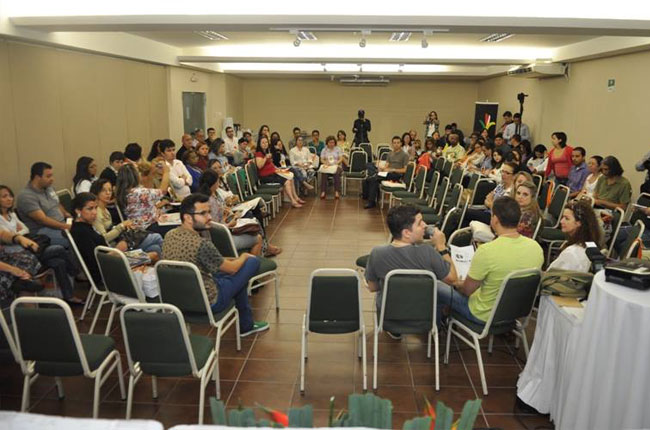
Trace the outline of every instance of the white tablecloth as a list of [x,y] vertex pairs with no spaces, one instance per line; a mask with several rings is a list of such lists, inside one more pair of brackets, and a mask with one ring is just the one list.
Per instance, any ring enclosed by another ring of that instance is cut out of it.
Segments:
[[163,430],[163,425],[159,422],[151,420],[121,420],[78,418],[45,415],[4,411],[0,411],[0,427],[4,430],[97,430]]
[[566,391],[567,374],[570,370],[571,359],[581,323],[575,316],[571,315],[558,305],[549,296],[543,296],[540,301],[535,336],[526,365],[518,380],[517,387],[517,395],[526,403],[542,413],[550,413],[552,420],[558,415],[562,408],[561,397],[560,393]]
[[568,382],[560,400],[564,403],[561,412],[555,421],[557,430],[569,429],[575,430],[650,429],[650,291],[640,291],[606,282],[602,271],[595,276],[582,325],[571,351],[571,370],[567,374]]

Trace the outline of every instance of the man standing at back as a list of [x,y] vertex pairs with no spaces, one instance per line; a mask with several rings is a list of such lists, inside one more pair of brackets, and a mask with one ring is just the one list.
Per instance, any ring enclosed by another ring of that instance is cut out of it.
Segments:
[[362,185],[363,191],[363,199],[367,198],[368,202],[364,208],[368,209],[376,207],[376,203],[380,185],[382,180],[391,180],[395,181],[399,180],[406,171],[406,167],[409,161],[409,156],[402,149],[402,139],[398,136],[394,136],[391,143],[392,149],[387,158],[386,162],[386,166],[380,165],[378,160],[378,172],[385,172],[385,175],[381,176],[378,174],[373,175],[365,179]]
[[544,261],[543,252],[539,244],[533,240],[518,233],[517,228],[521,215],[521,211],[517,202],[512,197],[501,197],[494,200],[490,224],[496,235],[496,239],[478,247],[473,257],[467,278],[459,281],[455,288],[445,285],[438,285],[438,314],[440,319],[442,309],[449,307],[471,321],[478,324],[485,324],[495,304],[500,287],[504,279],[512,272],[524,269],[540,269]]
[[[369,257],[366,269],[365,276],[368,283],[368,289],[372,292],[377,292],[376,301],[378,313],[381,307],[384,280],[390,271],[398,269],[404,269],[427,270],[433,272],[438,280],[453,285],[457,279],[456,271],[449,254],[444,233],[436,228],[429,243],[423,242],[426,227],[419,209],[412,206],[406,205],[392,208],[387,215],[386,222],[393,239],[391,243],[373,248]],[[388,333],[392,338],[400,338],[398,333]]]
[[225,311],[234,299],[239,315],[241,337],[269,329],[268,323],[261,321],[255,323],[248,300],[247,287],[250,278],[256,275],[260,265],[260,260],[251,254],[243,253],[236,259],[223,258],[211,240],[201,237],[202,233],[209,229],[211,220],[209,198],[202,194],[195,193],[190,195],[183,200],[180,207],[181,225],[166,234],[163,245],[163,258],[168,260],[183,261],[196,265],[201,274],[208,299],[211,305],[213,312],[217,313]]
[[507,142],[515,134],[519,134],[522,140],[531,140],[529,128],[527,125],[521,122],[521,116],[518,112],[513,115],[513,122],[506,126],[503,133],[503,137]]
[[63,230],[69,230],[71,226],[66,223],[66,218],[73,217],[62,206],[52,186],[54,181],[52,166],[44,162],[37,162],[32,165],[30,179],[26,187],[17,195],[17,213],[32,233],[42,234],[50,237],[52,245],[59,245],[69,249],[69,242],[63,235]]

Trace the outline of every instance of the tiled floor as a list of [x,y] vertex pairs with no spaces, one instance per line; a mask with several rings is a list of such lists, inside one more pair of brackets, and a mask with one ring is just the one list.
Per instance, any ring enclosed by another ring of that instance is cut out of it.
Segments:
[[[271,324],[270,331],[243,340],[241,351],[236,351],[234,337],[229,333],[222,343],[220,365],[222,398],[229,408],[258,403],[281,410],[310,403],[315,407],[316,425],[326,425],[329,397],[334,396],[337,411],[346,406],[348,393],[362,392],[362,366],[356,356],[354,335],[325,336],[313,334],[309,335],[309,358],[306,365],[306,393],[301,396],[299,387],[300,325],[306,305],[308,276],[315,268],[328,267],[355,268],[355,259],[385,241],[388,236],[380,210],[366,211],[351,189],[350,196],[339,201],[311,199],[302,209],[289,209],[285,206],[268,228],[273,242],[285,250],[276,259],[279,264],[281,311],[275,312],[273,290],[269,285],[251,297],[256,319],[267,319]],[[408,336],[399,342],[382,335],[380,339],[378,374],[379,388],[377,394],[392,401],[394,409],[394,428],[401,428],[403,421],[413,417],[423,410],[425,396],[432,402],[442,400],[458,413],[467,399],[483,397],[482,410],[475,426],[513,429],[554,428],[546,416],[526,414],[515,408],[516,379],[523,366],[523,351],[512,350],[512,339],[496,338],[493,354],[483,353],[490,395],[482,396],[475,354],[463,345],[453,344],[449,365],[440,364],[440,392],[434,390],[434,368],[432,359],[427,359],[424,337]],[[150,378],[143,378],[136,388],[133,416],[137,418],[155,418],[167,427],[183,423],[197,423],[199,382],[188,378],[159,379],[159,398],[152,400]],[[86,417],[92,413],[92,382],[83,378],[64,379],[66,398],[59,401],[52,378],[41,377],[32,388],[31,412]],[[0,365],[0,409],[19,409],[22,378],[18,365]],[[120,399],[117,378],[110,378],[102,390],[100,417],[121,419],[125,412],[125,402]],[[368,386],[372,384],[372,295],[364,290],[363,299],[364,315],[368,330]],[[111,334],[117,341],[120,351],[124,352],[120,329],[115,324]],[[211,330],[198,326],[193,328],[194,333],[214,334]],[[83,333],[90,326],[87,319],[78,324]],[[105,314],[97,330],[102,332],[106,322]],[[214,385],[210,385],[207,394],[214,395]],[[441,335],[441,354],[444,349],[444,335]],[[211,421],[206,407],[206,424]]]

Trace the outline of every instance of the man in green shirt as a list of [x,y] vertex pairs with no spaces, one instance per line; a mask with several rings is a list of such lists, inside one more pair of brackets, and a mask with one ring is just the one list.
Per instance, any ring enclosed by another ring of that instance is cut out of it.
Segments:
[[496,199],[493,204],[492,213],[490,224],[496,234],[497,238],[489,243],[479,246],[474,256],[466,279],[460,280],[453,288],[441,283],[438,286],[438,309],[440,313],[445,307],[449,307],[471,321],[483,325],[487,320],[494,306],[502,282],[511,272],[524,269],[541,269],[544,260],[542,248],[537,242],[518,233],[517,228],[521,214],[519,206],[513,198],[507,196]]
[[459,143],[459,136],[457,132],[453,131],[448,135],[448,142],[442,152],[442,156],[447,159],[453,162],[459,161],[465,154],[465,150]]

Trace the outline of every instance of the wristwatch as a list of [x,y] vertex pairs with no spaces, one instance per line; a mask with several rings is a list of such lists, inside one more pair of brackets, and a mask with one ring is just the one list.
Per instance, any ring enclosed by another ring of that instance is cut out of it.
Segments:
[[439,254],[444,257],[445,255],[449,255],[450,254],[450,250],[447,248],[443,249],[445,250],[439,251]]

